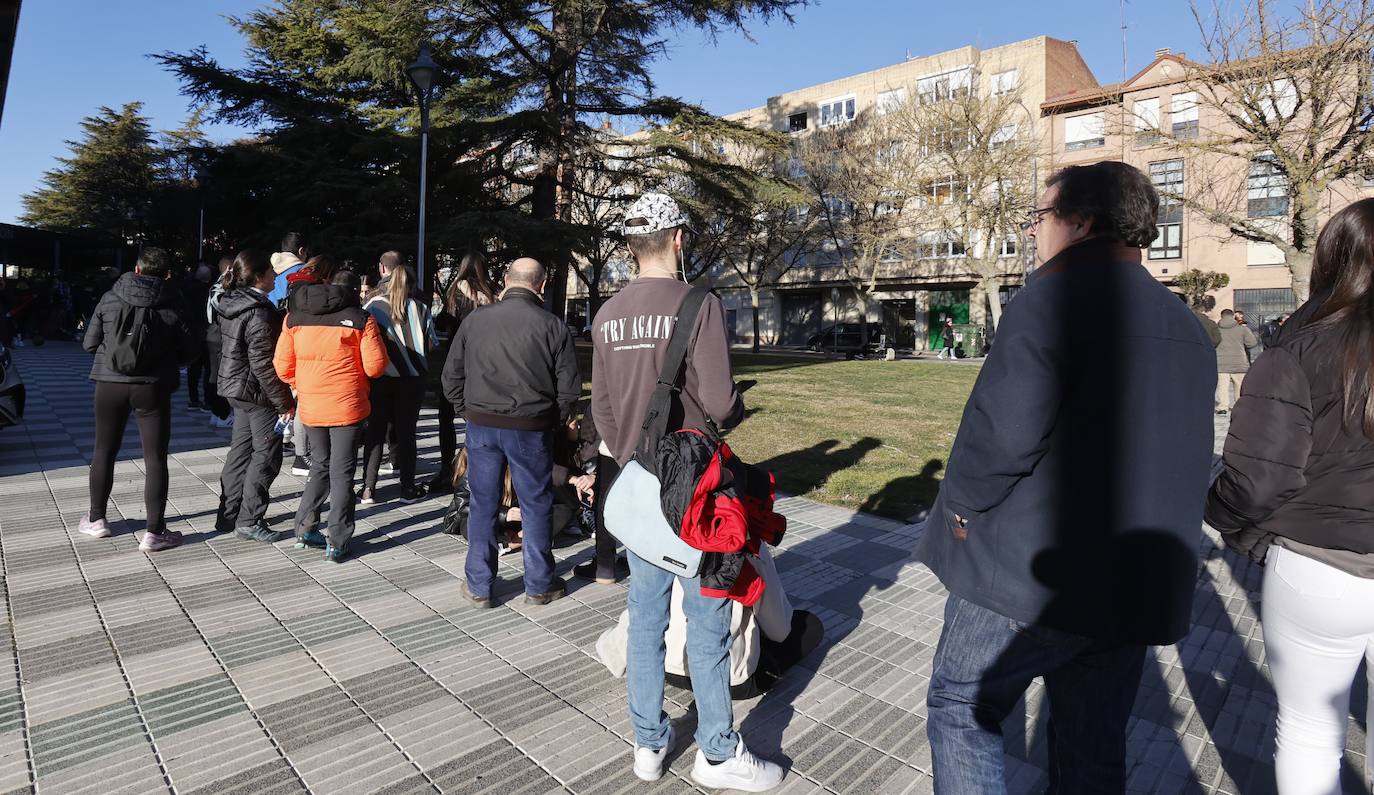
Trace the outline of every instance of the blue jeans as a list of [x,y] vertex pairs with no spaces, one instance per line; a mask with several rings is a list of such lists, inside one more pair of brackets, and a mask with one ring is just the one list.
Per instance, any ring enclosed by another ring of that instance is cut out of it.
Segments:
[[[664,747],[670,719],[663,711],[665,660],[665,633],[669,623],[672,585],[676,575],[656,567],[631,552],[627,553],[631,575],[628,601],[629,615],[627,670],[628,705],[638,747],[657,749]],[[687,651],[690,677],[698,716],[696,742],[701,751],[713,762],[733,758],[740,738],[733,728],[733,715],[730,691],[730,628],[732,601],[702,596],[698,578],[679,578],[684,592],[683,607],[687,620]]]
[[942,635],[936,652],[928,694],[928,735],[933,755],[936,794],[1005,793],[1002,724],[1036,676],[1043,676],[1050,715],[1048,734],[1050,793],[1122,793],[1126,785],[1126,729],[1145,662],[1145,647],[1088,638],[1014,620],[951,594],[947,601]]
[[527,594],[543,594],[551,589],[555,563],[551,549],[552,469],[551,436],[548,431],[526,431],[497,428],[468,423],[466,433],[468,460],[467,478],[471,493],[465,571],[469,591],[478,598],[490,598],[498,558],[497,519],[501,504],[505,468],[509,465],[514,491],[519,505],[523,535],[524,586]]

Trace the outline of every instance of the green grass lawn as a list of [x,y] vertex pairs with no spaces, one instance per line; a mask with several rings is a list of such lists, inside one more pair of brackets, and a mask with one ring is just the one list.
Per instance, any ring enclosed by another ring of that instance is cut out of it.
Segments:
[[[930,362],[834,361],[803,357],[791,358],[735,353],[732,357],[737,380],[756,379],[759,383],[745,394],[748,418],[727,436],[730,445],[742,459],[773,471],[780,490],[835,505],[860,509],[903,521],[933,502],[965,403],[978,373],[977,367]],[[589,362],[584,362],[584,374],[590,373]]]

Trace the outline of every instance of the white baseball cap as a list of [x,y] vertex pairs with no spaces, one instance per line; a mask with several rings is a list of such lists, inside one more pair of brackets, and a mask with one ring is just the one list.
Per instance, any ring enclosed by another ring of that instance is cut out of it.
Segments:
[[641,195],[626,212],[623,224],[623,233],[628,236],[649,234],[677,227],[689,228],[690,220],[671,196],[657,192],[648,192]]

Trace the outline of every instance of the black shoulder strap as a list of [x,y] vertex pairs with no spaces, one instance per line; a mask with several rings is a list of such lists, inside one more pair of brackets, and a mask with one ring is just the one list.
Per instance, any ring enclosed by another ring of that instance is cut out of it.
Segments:
[[687,351],[700,309],[708,291],[704,288],[696,287],[688,293],[679,309],[677,320],[666,351],[662,368],[641,429],[641,435],[637,449],[648,456],[647,461],[655,461],[657,443],[666,433],[673,398],[682,388],[683,372]]

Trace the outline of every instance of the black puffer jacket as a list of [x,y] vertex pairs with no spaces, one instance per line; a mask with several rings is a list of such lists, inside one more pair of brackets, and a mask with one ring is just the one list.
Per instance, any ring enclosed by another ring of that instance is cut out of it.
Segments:
[[291,410],[295,404],[289,387],[277,375],[273,362],[276,345],[282,328],[282,315],[261,292],[248,287],[223,294],[214,306],[222,342],[222,350],[218,373],[217,390],[221,396],[275,409],[279,414]]
[[[197,353],[183,314],[183,299],[175,283],[166,279],[129,272],[120,276],[111,289],[102,296],[88,323],[83,341],[83,349],[95,355],[90,375],[90,380],[118,383],[156,383],[168,385],[174,390],[179,384],[179,367],[192,361]],[[106,341],[113,339],[121,309],[125,306],[148,307],[158,310],[152,315],[162,327],[157,330],[166,344],[164,349],[168,352],[156,376],[131,376],[111,371],[107,365]]]
[[1253,543],[1269,533],[1318,547],[1374,554],[1374,442],[1362,434],[1360,420],[1343,421],[1343,358],[1340,327],[1309,321],[1326,297],[1321,295],[1299,309],[1284,326],[1273,347],[1252,366],[1234,411],[1224,454],[1225,469],[1210,491],[1205,520],[1221,532],[1243,534]]

